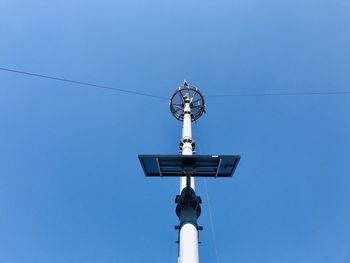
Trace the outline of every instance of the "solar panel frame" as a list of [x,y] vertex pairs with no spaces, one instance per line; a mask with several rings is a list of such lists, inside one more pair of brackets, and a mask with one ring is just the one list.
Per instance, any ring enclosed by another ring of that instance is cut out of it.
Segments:
[[185,176],[186,172],[191,174],[191,176],[198,177],[232,177],[240,159],[240,155],[138,155],[139,159],[145,175],[151,177],[164,177],[162,176],[176,177]]

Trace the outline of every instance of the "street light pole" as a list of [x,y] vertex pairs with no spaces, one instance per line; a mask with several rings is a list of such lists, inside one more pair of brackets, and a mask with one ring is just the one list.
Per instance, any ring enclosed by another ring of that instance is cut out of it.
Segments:
[[180,177],[180,193],[176,197],[176,213],[179,219],[179,225],[174,227],[178,231],[179,237],[178,241],[179,247],[178,263],[199,263],[198,238],[198,232],[204,228],[198,226],[197,221],[201,213],[201,198],[196,195],[194,177],[212,177],[216,178],[221,177],[232,177],[240,159],[240,155],[194,155],[195,143],[192,137],[192,121],[195,121],[201,117],[205,111],[204,97],[199,90],[185,81],[183,85],[177,88],[174,92],[170,100],[170,111],[177,120],[182,121],[182,137],[180,141],[181,155],[139,155],[139,159],[145,175],[149,177]]
[[[198,227],[196,222],[189,222],[180,222],[179,239],[179,263],[199,263],[198,238]],[[192,129],[191,106],[191,100],[190,95],[186,93],[184,96],[184,110],[182,133],[182,138],[180,142],[180,147],[182,151],[182,155],[193,155],[194,142],[192,138]],[[184,177],[180,177],[180,195],[186,187],[190,187],[195,191],[194,177],[187,178],[187,176],[182,176]],[[195,209],[191,209],[191,207],[187,207],[181,212],[188,214],[185,216],[192,219],[196,217],[197,212]],[[190,185],[188,185],[188,178],[190,181]]]

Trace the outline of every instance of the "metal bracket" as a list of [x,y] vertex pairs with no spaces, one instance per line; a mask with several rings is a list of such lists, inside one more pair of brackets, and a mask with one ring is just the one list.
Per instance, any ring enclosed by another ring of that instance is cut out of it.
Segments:
[[188,166],[190,167],[184,167],[182,168],[183,172],[186,177],[186,187],[190,187],[191,189],[191,177],[194,173],[195,175],[196,170],[192,167]]

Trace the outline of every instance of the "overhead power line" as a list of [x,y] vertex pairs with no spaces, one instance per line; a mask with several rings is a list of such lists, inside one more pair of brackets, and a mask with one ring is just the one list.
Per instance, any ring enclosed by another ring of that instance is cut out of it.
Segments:
[[[21,74],[34,77],[43,78],[58,81],[87,86],[103,89],[111,90],[125,93],[137,95],[150,97],[165,100],[169,100],[169,98],[161,96],[130,90],[126,89],[122,89],[103,85],[86,82],[79,81],[63,78],[41,74],[24,71],[17,70],[8,68],[0,67],[0,70],[13,73]],[[343,95],[350,94],[350,91],[326,91],[322,92],[297,92],[275,93],[247,93],[225,94],[210,94],[204,97],[216,98],[235,97],[253,97],[276,96],[301,96],[324,95]]]
[[96,84],[85,82],[68,79],[57,77],[46,75],[17,70],[6,68],[0,67],[0,70],[13,73],[21,74],[29,76],[37,77],[42,78],[59,81],[75,84],[93,87],[103,89],[111,90],[126,93],[143,96],[166,100],[170,100],[168,98],[156,95],[141,92],[130,90],[123,89],[107,86]]
[[208,97],[254,97],[273,96],[301,96],[320,95],[333,95],[350,94],[350,91],[333,91],[335,92],[330,91],[326,91],[324,92],[297,92],[277,93],[256,93],[248,94],[250,93],[244,94],[245,93],[238,94],[240,93],[234,94],[220,94],[216,95],[214,94],[205,96]]

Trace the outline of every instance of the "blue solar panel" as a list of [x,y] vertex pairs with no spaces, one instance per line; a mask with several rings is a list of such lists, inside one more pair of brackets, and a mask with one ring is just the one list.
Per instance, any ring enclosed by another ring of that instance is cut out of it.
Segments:
[[146,176],[169,176],[173,177],[184,176],[190,171],[191,176],[200,177],[231,177],[233,174],[237,166],[241,156],[235,155],[139,155],[139,159]]

